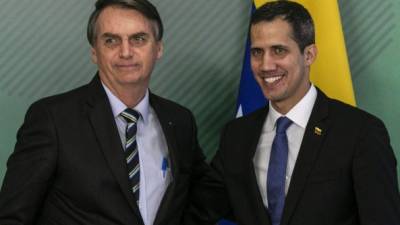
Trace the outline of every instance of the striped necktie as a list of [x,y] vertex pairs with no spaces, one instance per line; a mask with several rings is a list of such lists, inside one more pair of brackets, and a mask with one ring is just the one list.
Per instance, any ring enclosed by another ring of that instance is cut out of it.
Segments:
[[267,178],[267,189],[268,209],[270,213],[272,225],[279,225],[280,223],[283,212],[285,199],[285,191],[286,171],[288,155],[288,142],[286,132],[287,128],[292,124],[292,121],[286,117],[279,117],[276,123],[276,134],[273,141],[271,151],[269,164]]
[[140,176],[140,171],[139,156],[138,147],[136,139],[137,127],[137,122],[140,116],[138,111],[128,108],[121,113],[121,116],[127,121],[126,134],[125,155],[127,164],[129,180],[131,181],[131,186],[132,192],[136,199],[137,203],[139,203],[139,198]]

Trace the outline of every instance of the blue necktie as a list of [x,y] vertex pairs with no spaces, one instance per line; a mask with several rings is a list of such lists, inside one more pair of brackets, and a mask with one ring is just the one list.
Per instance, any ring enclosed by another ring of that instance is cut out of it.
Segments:
[[285,184],[286,172],[288,153],[288,142],[286,132],[287,128],[291,125],[292,121],[286,117],[279,117],[276,123],[276,134],[274,139],[272,145],[269,164],[267,178],[267,188],[268,208],[271,218],[272,225],[279,225],[280,223],[283,211],[285,198]]
[[126,108],[120,115],[126,120],[127,124],[126,131],[126,135],[125,154],[128,171],[129,180],[131,181],[131,187],[132,191],[138,204],[139,200],[140,175],[139,155],[137,141],[136,143],[137,122],[140,116],[139,112],[129,108]]

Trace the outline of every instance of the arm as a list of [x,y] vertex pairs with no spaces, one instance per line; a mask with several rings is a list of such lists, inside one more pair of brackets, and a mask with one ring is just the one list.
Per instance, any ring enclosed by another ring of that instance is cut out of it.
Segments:
[[215,224],[220,219],[225,216],[227,216],[230,211],[230,207],[228,195],[224,185],[223,172],[223,161],[220,152],[218,151],[211,163],[211,167],[204,163],[204,157],[198,161],[196,170],[198,175],[191,185],[190,194],[190,203],[185,213],[184,220],[184,225],[208,225]]
[[17,225],[23,225],[34,224],[43,202],[49,185],[50,185],[55,168],[56,158],[56,137],[55,130],[52,124],[50,115],[40,104],[36,103],[31,106],[26,115],[24,123],[17,133],[17,142],[14,150],[7,163],[7,171],[5,176],[0,194],[0,224]]
[[386,128],[380,120],[374,119],[367,123],[364,134],[361,138],[355,153],[353,167],[354,186],[360,218],[360,224],[367,225],[377,224],[400,225],[400,200],[399,189],[396,170],[396,160],[392,149],[390,145],[389,137]]

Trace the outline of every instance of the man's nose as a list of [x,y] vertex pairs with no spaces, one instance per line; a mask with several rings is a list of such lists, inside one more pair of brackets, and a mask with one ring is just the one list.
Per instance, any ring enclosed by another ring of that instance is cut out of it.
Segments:
[[261,70],[266,71],[271,71],[276,70],[277,67],[275,59],[269,54],[264,54],[262,58],[261,65]]
[[133,51],[132,47],[129,42],[130,41],[124,40],[121,45],[120,52],[120,57],[123,58],[131,58],[133,56],[133,52],[131,51]]

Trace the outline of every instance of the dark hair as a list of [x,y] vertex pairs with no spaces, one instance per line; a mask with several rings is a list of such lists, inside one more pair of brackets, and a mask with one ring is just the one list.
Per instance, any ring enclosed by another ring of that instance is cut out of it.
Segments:
[[256,9],[251,18],[251,25],[254,25],[260,22],[265,21],[270,22],[278,17],[286,21],[291,25],[294,38],[301,52],[303,52],[306,46],[310,45],[315,43],[315,37],[314,24],[311,16],[307,10],[300,4],[295,2],[289,1],[275,1],[273,2],[269,2]]
[[90,44],[93,46],[95,42],[96,36],[96,25],[98,18],[100,14],[106,7],[111,6],[115,6],[127,9],[131,9],[136,10],[148,19],[155,23],[156,25],[154,32],[155,32],[155,36],[156,40],[161,41],[163,34],[163,25],[159,14],[156,8],[153,4],[146,0],[98,0],[95,4],[95,9],[92,13],[89,19],[87,27],[87,38]]

